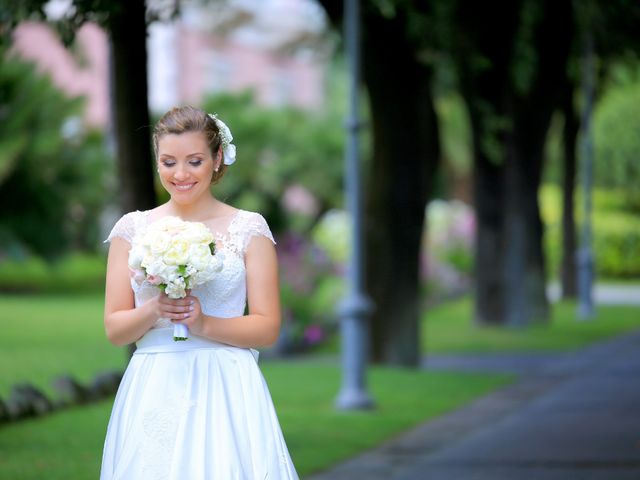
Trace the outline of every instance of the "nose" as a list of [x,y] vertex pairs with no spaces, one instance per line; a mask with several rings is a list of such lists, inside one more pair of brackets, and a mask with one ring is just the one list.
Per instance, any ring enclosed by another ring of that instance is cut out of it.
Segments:
[[176,166],[176,170],[174,172],[174,178],[178,181],[182,181],[188,178],[188,173],[183,165],[180,164]]

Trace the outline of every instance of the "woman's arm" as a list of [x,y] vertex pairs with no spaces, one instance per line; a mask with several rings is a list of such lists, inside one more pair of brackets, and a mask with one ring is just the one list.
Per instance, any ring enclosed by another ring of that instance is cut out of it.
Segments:
[[270,346],[278,339],[281,322],[280,295],[277,258],[275,248],[271,240],[263,236],[254,236],[247,248],[245,255],[247,290],[247,297],[249,309],[249,315],[230,318],[223,318],[208,316],[201,313],[198,302],[193,316],[181,322],[187,324],[190,329],[194,333],[219,342],[245,348]]
[[127,241],[119,237],[114,237],[111,242],[108,256],[106,280],[104,322],[106,334],[110,342],[116,345],[124,345],[135,342],[154,324],[157,319],[154,299],[150,300],[140,307],[135,309],[133,292],[130,283],[130,275],[128,265],[128,254],[130,246]]

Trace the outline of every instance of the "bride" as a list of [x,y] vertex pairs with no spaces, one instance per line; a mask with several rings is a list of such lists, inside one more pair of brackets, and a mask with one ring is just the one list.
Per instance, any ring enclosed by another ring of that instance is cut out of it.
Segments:
[[[257,364],[257,347],[272,345],[279,335],[280,313],[277,261],[273,237],[265,220],[260,214],[234,208],[214,198],[209,187],[221,179],[227,167],[235,161],[235,148],[230,131],[220,119],[194,107],[173,108],[163,116],[155,127],[153,141],[160,181],[171,197],[168,202],[151,210],[130,212],[118,220],[108,238],[110,245],[107,268],[104,323],[108,339],[117,346],[136,342],[137,348],[128,366],[116,396],[107,431],[102,460],[101,480],[274,480],[298,478],[285,443],[267,386]],[[212,231],[216,240],[216,252],[223,260],[223,269],[213,280],[193,288],[190,295],[182,299],[171,300],[154,285],[131,277],[128,265],[128,254],[134,236],[148,225],[166,216],[177,216],[183,220],[202,222]],[[173,342],[173,326],[176,322],[186,325],[191,335],[187,341]]]

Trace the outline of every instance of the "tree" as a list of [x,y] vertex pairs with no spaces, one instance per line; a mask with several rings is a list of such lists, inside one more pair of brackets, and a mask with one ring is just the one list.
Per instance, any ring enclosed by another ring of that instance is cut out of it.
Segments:
[[[116,149],[117,174],[120,188],[118,197],[122,211],[151,208],[156,205],[153,181],[153,162],[150,145],[150,122],[147,95],[147,54],[146,49],[147,21],[174,15],[177,7],[173,3],[158,10],[147,11],[144,0],[138,0],[113,2],[105,0],[74,0],[64,16],[52,22],[66,45],[72,42],[78,29],[86,22],[93,21],[105,28],[109,36],[111,50],[112,124]],[[3,9],[2,31],[8,33],[18,22],[28,19],[48,20],[45,11],[46,0],[29,0],[22,2],[13,2]]]
[[472,126],[474,154],[474,193],[478,230],[476,244],[476,295],[475,316],[478,323],[523,326],[535,321],[544,322],[548,320],[549,312],[545,289],[544,254],[542,247],[542,227],[537,196],[543,165],[543,148],[552,113],[558,104],[560,92],[558,80],[564,78],[572,37],[572,3],[566,0],[561,2],[521,0],[507,3],[498,11],[476,2],[458,2],[452,10],[457,32],[451,48],[458,68],[461,90],[468,104]]
[[571,77],[570,72],[566,74],[562,87],[560,108],[563,114],[564,123],[562,134],[563,151],[562,204],[562,240],[561,281],[562,299],[576,298],[577,292],[577,285],[576,272],[577,268],[576,259],[577,245],[574,197],[577,173],[577,163],[576,148],[579,129],[579,121],[575,109],[574,100],[576,88],[574,87],[575,81]]
[[80,127],[81,98],[70,99],[55,87],[47,76],[38,73],[33,65],[8,55],[4,46],[0,46],[0,121],[2,125],[0,132],[0,204],[10,206],[0,211],[0,253],[16,256],[27,253],[33,253],[50,259],[68,251],[73,247],[88,250],[94,250],[99,232],[97,217],[106,199],[103,177],[107,169],[107,159],[102,135],[98,132],[88,131]]
[[[601,92],[606,89],[605,80],[612,72],[637,68],[637,53],[640,49],[640,38],[637,34],[637,25],[640,20],[640,5],[626,0],[599,2],[592,0],[578,0],[575,5],[574,22],[576,26],[576,33],[573,47],[571,66],[584,64],[583,54],[588,37],[595,46],[595,53],[598,57],[596,76],[599,80],[595,94],[598,98]],[[577,249],[574,195],[577,172],[576,145],[580,126],[577,118],[574,98],[580,90],[580,77],[577,73],[578,68],[569,68],[563,83],[560,108],[564,116],[563,143],[564,156],[562,186],[563,184],[562,249],[561,281],[563,298],[571,298],[577,295],[576,278],[576,255]],[[625,171],[624,165],[630,165],[632,173],[635,157],[628,162],[621,158],[616,161],[608,154],[608,161],[603,163],[596,162],[595,182],[601,182],[615,171]],[[611,151],[620,152],[621,142],[610,142],[612,129],[608,126],[606,135],[599,135],[600,129],[596,125],[596,153],[601,152],[603,143],[616,145]],[[623,121],[620,130],[626,132],[619,138],[623,141],[636,137],[627,134],[631,123]],[[635,185],[633,177],[625,172],[619,177],[631,185]],[[633,101],[626,99],[619,104],[634,105]],[[633,116],[629,115],[628,120],[632,121]]]
[[[439,158],[438,132],[432,94],[433,65],[425,59],[426,28],[432,12],[423,2],[364,2],[362,22],[362,62],[363,80],[369,102],[372,143],[372,158],[367,164],[367,180],[365,192],[365,257],[367,290],[376,306],[371,321],[371,348],[373,361],[416,367],[420,360],[419,328],[420,314],[419,289],[419,266],[420,240],[423,233],[425,209]],[[340,26],[342,1],[321,1],[334,26]]]

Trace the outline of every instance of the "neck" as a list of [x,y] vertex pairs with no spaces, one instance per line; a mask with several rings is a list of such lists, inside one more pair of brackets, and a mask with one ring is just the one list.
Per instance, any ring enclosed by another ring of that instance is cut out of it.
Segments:
[[211,195],[201,197],[196,202],[190,203],[177,203],[171,199],[166,203],[172,215],[176,215],[187,221],[201,221],[201,220],[215,215],[215,214],[220,208],[221,202],[216,199]]

